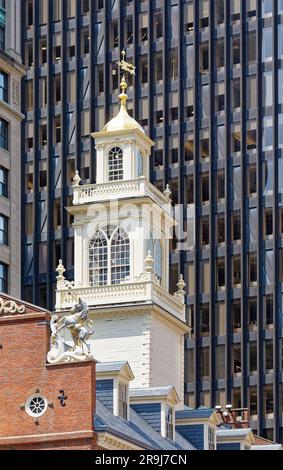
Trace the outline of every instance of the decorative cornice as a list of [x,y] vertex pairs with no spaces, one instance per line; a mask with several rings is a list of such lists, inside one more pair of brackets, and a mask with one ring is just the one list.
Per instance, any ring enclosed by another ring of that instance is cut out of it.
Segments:
[[111,138],[113,138],[117,141],[117,137],[122,140],[122,137],[125,141],[125,137],[129,136],[131,138],[133,134],[140,138],[144,141],[151,147],[155,146],[155,142],[151,139],[139,129],[128,129],[124,130],[108,131],[103,131],[92,133],[91,132],[91,136],[95,139],[96,143],[96,145],[100,145],[97,143],[97,139],[107,141],[111,140]]
[[135,444],[130,440],[126,440],[122,437],[117,436],[113,434],[109,431],[108,430],[104,432],[99,431],[97,432],[98,438],[98,445],[103,448],[107,450],[141,450],[145,448],[137,444]]
[[16,304],[14,301],[10,300],[6,300],[1,297],[0,298],[0,316],[23,314],[26,312],[26,306]]

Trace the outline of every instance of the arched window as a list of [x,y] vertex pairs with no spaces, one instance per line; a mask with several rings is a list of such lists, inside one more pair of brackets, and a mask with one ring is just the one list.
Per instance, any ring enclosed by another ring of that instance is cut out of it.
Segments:
[[110,150],[108,157],[109,180],[109,181],[113,181],[122,180],[123,178],[123,153],[122,149],[118,147],[115,147]]
[[130,275],[130,244],[129,239],[126,233],[123,229],[119,228],[114,234],[111,241],[111,284],[120,284],[124,279]]
[[149,250],[154,260],[154,272],[158,279],[161,281],[162,277],[162,252],[161,243],[159,239],[154,239],[152,235],[152,233],[147,241],[146,250],[146,256]]
[[113,227],[108,227],[103,230],[98,230],[92,239],[89,246],[89,282],[91,286],[98,286],[114,284],[120,284],[126,277],[130,276],[130,242],[127,233],[121,228],[114,229]]
[[89,250],[89,281],[91,286],[97,286],[106,285],[108,282],[108,245],[107,240],[105,236],[101,231],[97,231],[90,243]]

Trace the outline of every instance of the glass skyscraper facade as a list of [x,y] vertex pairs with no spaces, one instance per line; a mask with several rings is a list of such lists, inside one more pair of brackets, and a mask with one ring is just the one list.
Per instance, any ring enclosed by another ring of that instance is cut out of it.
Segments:
[[184,219],[179,229],[182,235],[172,241],[171,260],[172,291],[182,271],[187,284],[187,315],[192,331],[186,341],[186,403],[190,406],[226,404],[251,408],[251,427],[266,437],[282,442],[283,368],[283,89],[283,1],[277,0],[138,0],[22,0],[22,20],[23,58],[28,71],[23,86],[23,109],[25,113],[22,135],[22,200],[23,298],[53,309],[57,264],[61,257],[67,269],[66,277],[73,278],[73,238],[72,219],[66,208],[72,201],[72,180],[77,169],[84,182],[95,182],[96,153],[90,133],[101,129],[118,109],[118,81],[117,62],[124,47],[127,52],[127,59],[136,65],[137,73],[129,87],[129,110],[156,143],[151,160],[151,179],[161,191],[170,184],[173,199]]

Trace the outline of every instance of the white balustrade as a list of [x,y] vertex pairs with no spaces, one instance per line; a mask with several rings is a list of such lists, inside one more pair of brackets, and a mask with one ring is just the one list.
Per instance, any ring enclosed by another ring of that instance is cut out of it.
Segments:
[[146,274],[141,276],[141,280],[123,283],[118,285],[94,286],[85,287],[79,286],[62,287],[57,289],[56,296],[56,311],[69,310],[80,297],[90,306],[97,307],[102,306],[113,305],[117,306],[126,303],[134,303],[139,302],[154,303],[173,315],[180,320],[185,321],[185,308],[183,303],[177,298],[168,293],[160,286],[154,280],[150,275]]
[[171,203],[168,204],[168,198],[143,177],[139,178],[139,179],[127,181],[116,181],[103,184],[79,185],[73,187],[73,204],[77,206],[81,204],[111,201],[126,198],[143,197],[148,196],[152,198],[155,203],[171,207]]

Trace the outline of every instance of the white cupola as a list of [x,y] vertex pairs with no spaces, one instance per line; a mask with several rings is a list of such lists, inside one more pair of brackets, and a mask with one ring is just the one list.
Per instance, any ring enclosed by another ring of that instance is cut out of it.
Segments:
[[128,181],[143,177],[149,179],[149,159],[154,142],[146,135],[143,129],[138,122],[129,115],[127,109],[127,103],[128,97],[126,93],[127,88],[127,84],[124,76],[121,82],[122,93],[119,95],[120,105],[119,113],[108,123],[104,127],[102,131],[92,134],[95,141],[97,153],[97,165],[96,184],[102,184],[117,181]]
[[[75,261],[75,282],[65,280],[62,263],[58,266],[56,310],[63,313],[73,305],[74,299],[81,298],[89,305],[91,314],[95,322],[95,334],[91,346],[94,357],[102,362],[128,361],[135,376],[131,384],[134,388],[174,385],[179,395],[183,399],[184,334],[189,330],[185,318],[185,284],[181,277],[174,295],[169,294],[169,245],[173,226],[171,192],[168,186],[163,194],[149,181],[150,155],[154,143],[145,133],[141,126],[127,113],[127,84],[124,74],[121,81],[120,109],[117,115],[99,132],[91,134],[95,141],[97,165],[96,184],[82,185],[77,171],[73,186],[73,206],[67,209],[74,217]],[[134,67],[125,61],[125,52],[119,66],[123,71],[133,73]]]

